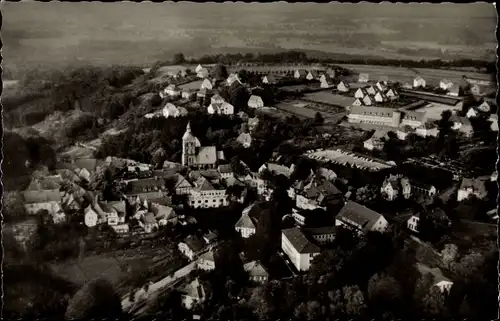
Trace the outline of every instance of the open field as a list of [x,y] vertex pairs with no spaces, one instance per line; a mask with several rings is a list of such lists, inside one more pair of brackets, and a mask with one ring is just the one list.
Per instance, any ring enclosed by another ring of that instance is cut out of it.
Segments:
[[403,83],[407,82],[412,83],[413,79],[417,74],[424,78],[429,86],[438,86],[440,81],[444,78],[448,79],[453,82],[458,82],[462,81],[464,75],[471,78],[476,78],[486,80],[490,80],[492,76],[486,74],[462,71],[418,68],[414,69],[400,67],[367,65],[345,64],[339,64],[339,66],[352,70],[359,73],[369,73],[369,81],[377,81],[382,76],[387,76],[390,81],[395,81]]
[[460,105],[455,106],[451,106],[437,103],[433,103],[426,107],[415,110],[416,111],[422,112],[426,111],[426,117],[430,119],[436,120],[441,119],[441,115],[443,111],[448,110],[454,111],[458,111],[462,108],[461,107]]
[[367,170],[372,171],[378,171],[383,169],[393,167],[390,164],[366,157],[356,155],[350,152],[345,151],[338,149],[334,150],[324,150],[310,151],[306,153],[306,156],[312,159],[345,165],[350,165],[358,168]]
[[322,116],[326,124],[327,123],[335,122],[339,116],[337,114],[316,110],[312,108],[307,107],[310,103],[303,101],[297,100],[291,101],[281,102],[276,105],[276,108],[290,114],[296,115],[300,117],[309,118],[314,118],[316,113],[319,112]]
[[182,90],[198,90],[200,89],[203,82],[203,80],[196,80],[194,81],[190,82],[177,86]]
[[330,91],[317,91],[319,92],[309,93],[304,95],[304,98],[307,100],[313,101],[321,103],[334,105],[337,106],[346,107],[351,106],[355,99],[354,97],[350,97],[331,93]]

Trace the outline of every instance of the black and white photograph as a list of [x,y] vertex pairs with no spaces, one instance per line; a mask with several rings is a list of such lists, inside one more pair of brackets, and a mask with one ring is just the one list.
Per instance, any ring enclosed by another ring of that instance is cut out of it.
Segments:
[[151,320],[251,321],[268,320],[310,321],[359,320],[495,320],[499,315],[498,195],[497,10],[493,3],[404,3],[172,2],[43,2],[31,1],[0,2],[2,54],[2,317],[6,320]]

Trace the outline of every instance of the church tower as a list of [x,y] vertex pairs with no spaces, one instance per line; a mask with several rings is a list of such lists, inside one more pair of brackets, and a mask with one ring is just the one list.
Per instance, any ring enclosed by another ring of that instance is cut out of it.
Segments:
[[197,148],[201,146],[199,140],[192,134],[191,129],[189,121],[185,132],[182,138],[182,166],[191,166],[196,165],[196,158]]

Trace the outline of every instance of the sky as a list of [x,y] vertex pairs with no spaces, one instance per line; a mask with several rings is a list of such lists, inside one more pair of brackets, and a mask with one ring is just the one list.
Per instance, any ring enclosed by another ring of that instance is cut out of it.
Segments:
[[459,4],[293,4],[284,2],[262,3],[136,3],[128,2],[106,3],[86,2],[72,3],[50,2],[24,2],[17,3],[1,3],[3,18],[2,34],[4,63],[7,68],[27,68],[31,66],[72,64],[84,62],[98,65],[121,64],[147,65],[159,60],[169,59],[175,52],[183,52],[187,57],[200,56],[207,53],[280,51],[290,49],[310,50],[333,53],[418,59],[425,58],[471,58],[495,60],[495,30],[497,21],[496,12],[491,3]]

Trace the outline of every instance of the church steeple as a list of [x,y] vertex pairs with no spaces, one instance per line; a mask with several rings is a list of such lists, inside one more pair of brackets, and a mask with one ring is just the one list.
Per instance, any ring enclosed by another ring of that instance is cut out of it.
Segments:
[[186,133],[191,133],[190,121],[189,120],[186,128]]

